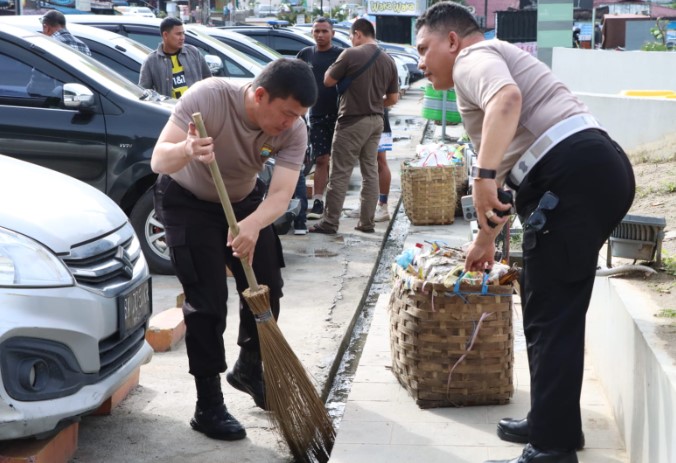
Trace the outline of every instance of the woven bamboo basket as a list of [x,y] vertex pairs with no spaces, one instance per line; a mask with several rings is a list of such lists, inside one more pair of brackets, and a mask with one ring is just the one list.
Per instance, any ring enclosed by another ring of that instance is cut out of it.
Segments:
[[421,225],[450,224],[454,222],[457,195],[455,186],[456,166],[448,166],[411,167],[404,162],[401,166],[401,184],[405,213],[413,225]]
[[[462,286],[458,292],[438,284],[431,284],[409,277],[407,281],[401,270],[396,278],[389,303],[390,319],[390,338],[393,372],[399,381],[409,392],[420,408],[501,404],[507,403],[513,394],[513,338],[511,285]],[[488,294],[481,294],[483,288]]]

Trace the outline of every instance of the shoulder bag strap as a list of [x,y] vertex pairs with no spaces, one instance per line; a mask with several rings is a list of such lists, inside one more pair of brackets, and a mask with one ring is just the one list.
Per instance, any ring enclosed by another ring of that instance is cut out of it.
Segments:
[[373,56],[369,59],[369,61],[362,66],[357,72],[352,75],[348,76],[350,79],[354,80],[373,64],[381,52],[381,48],[380,50],[379,46]]

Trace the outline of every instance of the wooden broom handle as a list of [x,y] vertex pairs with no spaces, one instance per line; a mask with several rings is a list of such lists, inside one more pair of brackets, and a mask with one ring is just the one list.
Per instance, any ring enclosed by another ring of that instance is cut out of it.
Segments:
[[[223,182],[218,165],[215,159],[208,164],[212,178],[216,187],[220,201],[226,216],[229,226],[230,232],[234,238],[239,234],[239,229],[236,217],[226,189]],[[244,256],[239,258],[242,264],[250,290],[254,292],[258,291],[258,284],[252,268],[248,261],[248,256]],[[200,111],[191,115],[201,138],[207,138],[208,136]]]

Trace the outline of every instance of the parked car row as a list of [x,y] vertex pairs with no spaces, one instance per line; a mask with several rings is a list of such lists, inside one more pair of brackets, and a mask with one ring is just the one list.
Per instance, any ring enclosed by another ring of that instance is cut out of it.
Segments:
[[62,172],[86,182],[109,195],[129,216],[142,241],[143,252],[155,271],[166,273],[172,271],[164,243],[156,240],[144,227],[153,222],[154,211],[150,189],[157,177],[150,169],[149,160],[157,138],[168,119],[175,101],[141,88],[107,66],[55,40],[41,34],[3,24],[0,43],[0,69],[4,70],[0,86],[0,145],[4,154]]
[[[309,34],[290,28],[266,27],[248,27],[210,28],[198,25],[186,25],[186,42],[197,47],[206,57],[214,75],[242,82],[249,82],[259,73],[263,65],[281,56],[295,56],[302,48],[315,45]],[[67,19],[70,31],[88,45],[94,58],[125,77],[133,84],[137,83],[141,66],[147,56],[160,42],[160,19],[130,16],[84,15],[68,15]],[[137,178],[124,188],[115,190],[117,195],[113,197],[133,219],[133,224],[141,239],[142,248],[152,270],[159,273],[168,273],[172,271],[164,238],[164,230],[155,218],[149,195],[143,188],[149,188],[153,183],[155,176],[146,168],[134,171]],[[416,58],[403,53],[392,53],[399,72],[400,88],[406,90],[417,68]],[[14,25],[37,33],[42,30],[37,16],[7,16],[0,18],[1,23]],[[119,154],[110,148],[111,143],[106,141],[103,155],[109,167],[115,165],[114,157]],[[138,134],[133,133],[134,126],[127,126],[130,131],[124,135],[131,140],[138,140]],[[349,46],[348,42],[338,32],[336,42],[342,46]],[[104,190],[114,188],[108,183],[101,183],[100,188]],[[157,135],[162,124],[150,124]],[[147,100],[157,98],[141,91]],[[149,157],[152,147],[148,146],[145,156]],[[128,145],[122,140],[116,140],[121,145]],[[38,155],[44,161],[48,156]],[[165,112],[158,120],[167,117]],[[19,155],[10,150],[9,155]],[[146,134],[150,140],[154,134]],[[69,171],[61,166],[62,171]]]

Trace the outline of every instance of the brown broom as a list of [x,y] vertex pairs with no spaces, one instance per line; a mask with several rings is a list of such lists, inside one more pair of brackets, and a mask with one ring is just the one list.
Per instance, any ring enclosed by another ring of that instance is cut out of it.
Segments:
[[[287,443],[296,461],[326,463],[329,459],[330,451],[335,439],[335,431],[330,417],[311,380],[310,376],[285,339],[271,312],[269,302],[269,288],[264,285],[258,285],[253,269],[245,256],[240,258],[249,287],[243,294],[256,319],[263,365],[266,399],[266,406],[272,413],[272,419],[281,435]],[[208,164],[233,237],[237,236],[239,232],[236,218],[217,164],[215,160]],[[207,133],[201,115],[198,111],[191,116],[201,137],[206,139]]]

